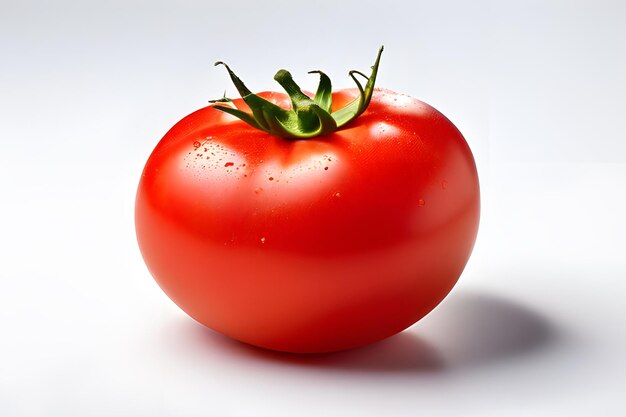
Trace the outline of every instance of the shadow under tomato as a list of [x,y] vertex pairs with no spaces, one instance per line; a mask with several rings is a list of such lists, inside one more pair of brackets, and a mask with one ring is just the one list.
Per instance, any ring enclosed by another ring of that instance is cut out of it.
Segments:
[[404,332],[380,342],[360,348],[338,352],[315,354],[296,354],[273,351],[257,347],[236,341],[221,335],[197,323],[192,323],[194,328],[189,330],[194,333],[193,338],[202,342],[212,349],[222,351],[230,356],[235,355],[247,360],[256,360],[289,366],[323,368],[352,371],[377,372],[428,372],[440,370],[443,363],[436,350],[430,344],[411,332]]
[[470,367],[480,367],[539,352],[559,340],[555,327],[542,315],[518,303],[499,297],[477,293],[455,292],[431,314],[413,327],[383,341],[365,347],[340,352],[320,354],[293,354],[271,351],[238,342],[213,331],[187,318],[176,331],[183,338],[182,342],[191,344],[196,352],[211,349],[211,355],[224,356],[230,359],[302,367],[375,373],[431,373],[452,372]]
[[558,328],[542,314],[517,302],[496,296],[482,293],[457,292],[451,294],[439,307],[420,323],[412,328],[436,346],[449,371],[470,366],[485,366],[516,358],[536,354],[547,348],[563,341]]
[[316,354],[294,354],[271,351],[245,345],[241,348],[248,350],[249,354],[265,359],[303,366],[323,367],[356,371],[379,372],[430,372],[440,370],[444,364],[436,349],[422,338],[411,332],[403,332],[399,334],[374,344],[345,351]]

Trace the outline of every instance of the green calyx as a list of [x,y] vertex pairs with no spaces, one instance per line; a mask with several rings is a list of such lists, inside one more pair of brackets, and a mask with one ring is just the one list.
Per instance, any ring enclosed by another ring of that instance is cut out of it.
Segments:
[[[359,97],[344,107],[332,112],[332,94],[330,78],[320,70],[308,72],[318,74],[320,78],[319,86],[313,99],[303,93],[288,71],[282,69],[277,72],[274,78],[284,89],[290,97],[292,104],[292,109],[288,111],[251,92],[224,62],[218,61],[215,65],[223,65],[227,70],[231,79],[245,103],[251,108],[251,114],[233,107],[231,99],[226,97],[216,100],[210,100],[214,108],[235,116],[252,126],[273,135],[290,139],[304,139],[329,134],[341,128],[364,112],[370,103],[373,91],[383,47],[381,46],[369,77],[361,72],[354,70],[349,72],[350,77],[355,81],[360,93]],[[363,76],[367,81],[364,87],[355,75]]]

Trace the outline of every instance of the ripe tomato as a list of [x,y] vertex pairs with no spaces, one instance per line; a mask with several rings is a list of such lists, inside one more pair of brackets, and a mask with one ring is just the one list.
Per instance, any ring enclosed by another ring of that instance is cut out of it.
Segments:
[[[459,277],[472,251],[479,221],[479,187],[474,160],[464,137],[444,115],[421,101],[387,90],[375,89],[366,110],[344,128],[309,139],[282,138],[260,130],[212,106],[198,110],[178,122],[156,146],[143,171],[136,198],[136,230],[141,252],[152,275],[168,296],[189,315],[210,328],[241,341],[264,348],[293,352],[325,352],[350,348],[380,340],[405,329],[427,314],[447,295]],[[339,109],[359,96],[363,89],[348,89],[332,93],[332,109]],[[257,96],[289,109],[289,95],[268,92]],[[249,109],[242,99],[231,102],[241,110]]]

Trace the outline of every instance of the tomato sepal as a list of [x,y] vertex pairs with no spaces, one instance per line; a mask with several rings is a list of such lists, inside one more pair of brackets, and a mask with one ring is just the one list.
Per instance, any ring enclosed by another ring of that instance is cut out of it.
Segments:
[[[291,101],[292,108],[288,110],[274,104],[251,92],[226,63],[219,61],[214,64],[224,66],[241,97],[251,110],[251,114],[235,107],[221,104],[226,103],[232,104],[232,100],[226,97],[216,100],[210,100],[214,108],[237,117],[255,128],[285,139],[305,139],[327,135],[345,126],[364,112],[369,105],[373,92],[381,56],[384,49],[381,45],[370,76],[356,70],[349,71],[349,75],[355,82],[359,91],[359,97],[340,109],[332,112],[332,84],[330,78],[320,70],[309,71],[320,75],[320,81],[314,97],[312,98],[303,93],[288,71],[283,69],[279,70],[274,77],[287,93]],[[364,87],[355,75],[361,76],[367,80]]]

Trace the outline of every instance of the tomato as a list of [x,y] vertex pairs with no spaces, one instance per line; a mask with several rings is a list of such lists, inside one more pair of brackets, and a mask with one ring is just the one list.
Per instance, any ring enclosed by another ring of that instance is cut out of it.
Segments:
[[[479,221],[479,183],[472,153],[458,129],[443,114],[419,100],[387,90],[374,89],[367,109],[344,127],[327,134],[305,139],[283,138],[258,129],[212,105],[199,110],[182,119],[159,142],[145,165],[136,197],[136,231],[141,252],[151,273],[164,292],[192,318],[212,329],[243,342],[269,349],[292,352],[328,352],[360,346],[386,338],[407,328],[432,310],[451,290],[463,270],[473,248]],[[361,89],[345,89],[332,94],[332,111],[358,99]],[[289,108],[290,95],[268,92],[257,95],[283,108]],[[250,109],[241,98],[231,102],[243,111]]]

